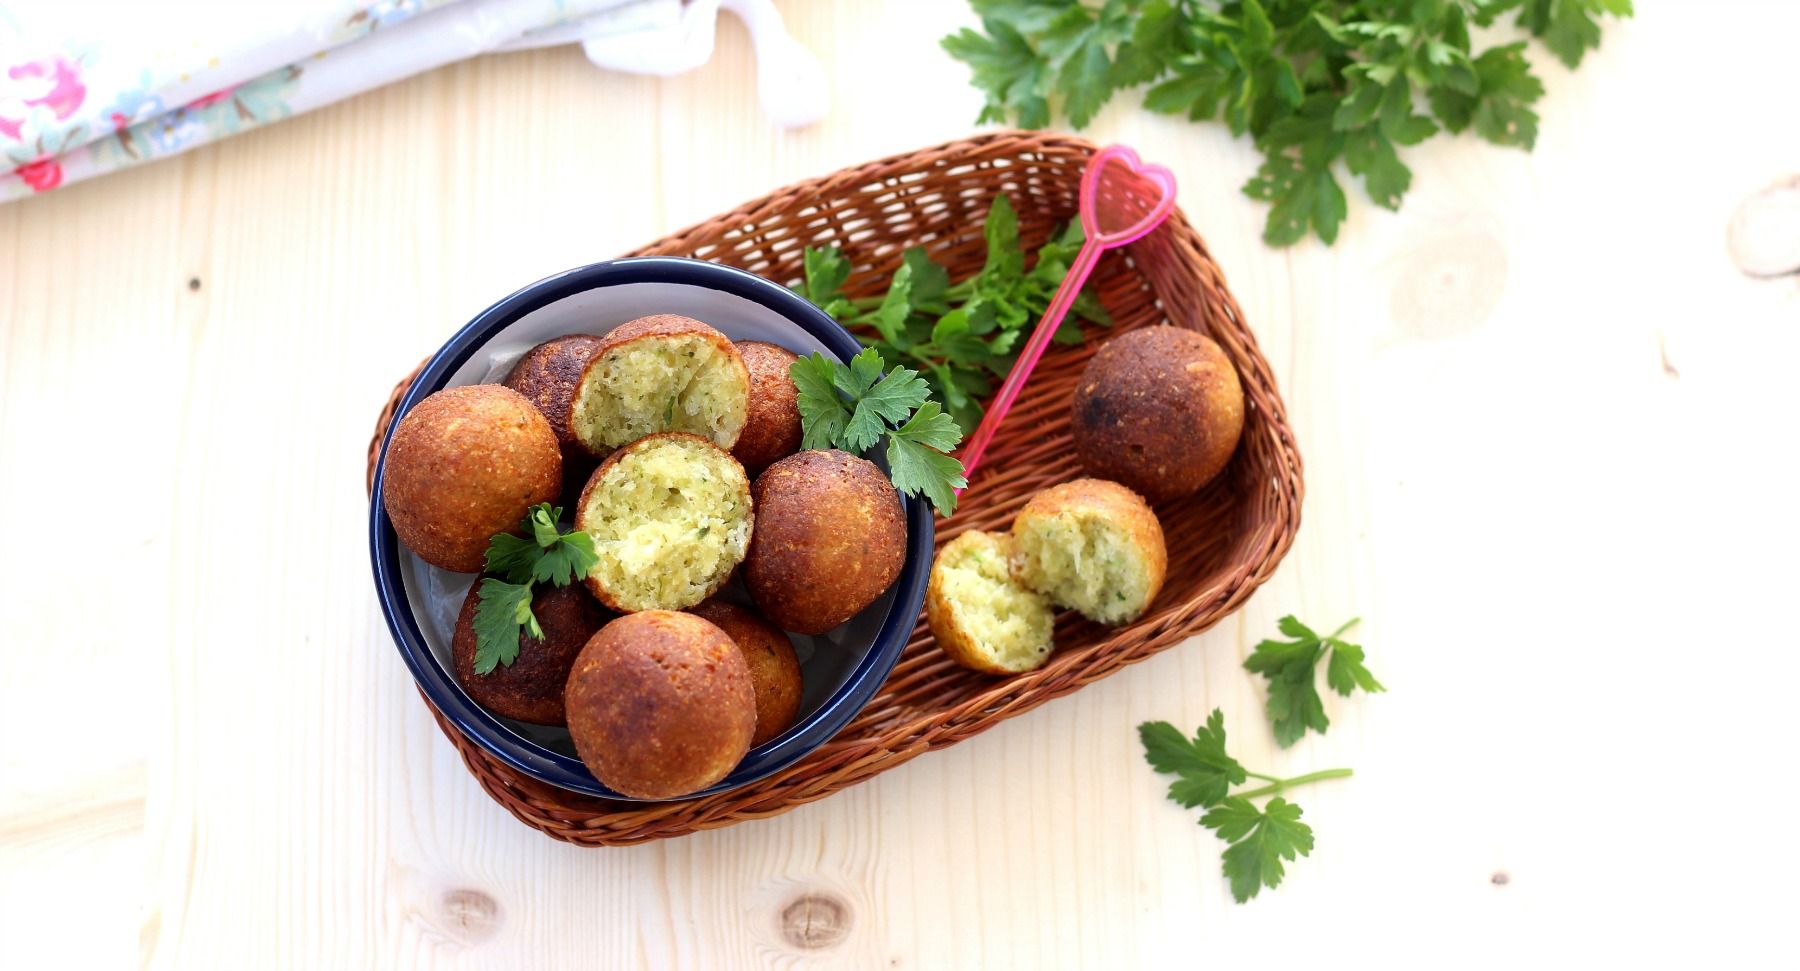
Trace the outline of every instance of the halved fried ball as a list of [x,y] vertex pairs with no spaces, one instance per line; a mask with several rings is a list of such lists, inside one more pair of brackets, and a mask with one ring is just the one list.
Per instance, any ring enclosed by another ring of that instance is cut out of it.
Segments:
[[545,417],[563,448],[566,460],[570,451],[586,452],[571,423],[575,393],[584,372],[601,346],[602,338],[587,334],[572,334],[557,337],[536,346],[519,359],[502,384],[520,393],[533,403]]
[[740,341],[734,343],[749,373],[750,389],[747,419],[739,439],[732,451],[752,476],[758,474],[774,462],[798,451],[803,437],[801,420],[797,406],[797,391],[788,369],[797,359],[797,355],[783,347],[759,341]]
[[819,635],[839,626],[876,600],[898,577],[906,556],[907,529],[899,498],[887,475],[871,462],[838,450],[806,450],[773,463],[756,481],[753,492],[758,520],[745,566],[747,588],[764,615],[784,630]]
[[1140,496],[1115,482],[1086,478],[1050,487],[1033,496],[1016,516],[1012,528],[1012,574],[1019,583],[1098,622],[1117,626],[1141,616],[1161,589],[1166,574],[1167,556],[1163,533],[1156,515]]
[[724,779],[748,751],[757,720],[752,678],[742,652],[720,628],[692,614],[649,610],[612,620],[589,640],[576,659],[566,685],[565,702],[569,730],[577,752],[598,781],[620,793],[644,799],[671,799],[697,791]]
[[600,558],[585,580],[597,599],[614,610],[629,612],[652,609],[677,610],[697,604],[718,590],[745,556],[751,539],[753,520],[750,481],[737,460],[701,437],[672,431],[645,437],[615,452],[595,472],[579,498],[574,524],[593,538]]
[[1009,534],[971,531],[959,535],[938,552],[930,574],[927,597],[927,620],[941,650],[967,668],[993,674],[1011,674],[1035,669],[1045,663],[1051,654],[1054,614],[1047,598],[1019,584],[1010,573],[1012,542]]
[[497,384],[446,388],[427,397],[401,418],[388,445],[381,497],[400,543],[428,563],[457,573],[481,571],[491,536],[515,529],[530,506],[556,500],[561,484],[561,460],[556,438],[542,414],[523,395]]
[[696,434],[727,450],[737,442],[748,413],[749,374],[737,350],[723,334],[700,321],[676,315],[655,315],[630,321],[605,334],[582,375],[574,395],[570,421],[573,432],[589,451],[600,456],[649,434],[672,431]]
[[1227,465],[1239,441],[1244,421],[1244,400],[1238,375],[1222,349],[1213,340],[1186,328],[1162,325],[1127,332],[1105,342],[1090,361],[1075,389],[1073,404],[1073,440],[1086,469],[1097,477],[1117,481],[1155,500],[1175,499],[1195,493]]
[[575,391],[586,367],[600,346],[601,338],[591,334],[572,334],[553,338],[529,350],[515,365],[502,384],[524,395],[545,417],[558,441],[563,456],[564,495],[577,494],[599,460],[575,434],[570,421]]
[[533,593],[532,610],[545,636],[541,640],[522,632],[519,653],[511,665],[498,665],[485,675],[474,672],[477,637],[473,626],[482,582],[478,579],[463,602],[452,638],[452,659],[456,678],[473,700],[495,714],[535,724],[558,726],[565,725],[564,688],[576,655],[611,616],[582,586],[572,584],[562,588],[540,583]]
[[716,625],[727,634],[743,653],[753,684],[756,708],[756,728],[751,741],[752,748],[775,738],[791,727],[798,715],[803,693],[803,677],[796,653],[787,635],[750,610],[713,598],[691,608],[690,612]]

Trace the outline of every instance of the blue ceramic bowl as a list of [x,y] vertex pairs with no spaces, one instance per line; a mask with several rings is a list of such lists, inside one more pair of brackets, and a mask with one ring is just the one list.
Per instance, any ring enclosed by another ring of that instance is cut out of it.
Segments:
[[[817,350],[846,361],[860,349],[856,340],[829,316],[780,285],[734,268],[688,259],[655,257],[614,260],[574,269],[527,286],[479,314],[430,359],[398,406],[402,416],[430,393],[455,385],[498,382],[525,350],[550,337],[570,333],[602,333],[623,322],[652,313],[678,313],[705,321],[732,338],[765,340],[804,355]],[[370,538],[376,590],[400,653],[426,696],[463,734],[499,760],[536,779],[561,788],[610,799],[628,799],[598,783],[575,754],[566,730],[534,726],[495,716],[472,701],[453,677],[449,647],[457,611],[475,576],[434,569],[400,547],[380,498],[387,443],[385,439],[371,505]],[[751,750],[729,776],[694,796],[723,792],[763,778],[799,760],[839,732],[875,695],[898,659],[921,611],[933,545],[933,516],[927,501],[901,496],[908,526],[907,558],[897,583],[870,607],[838,629],[815,639],[792,634],[806,682],[800,716],[790,731]]]

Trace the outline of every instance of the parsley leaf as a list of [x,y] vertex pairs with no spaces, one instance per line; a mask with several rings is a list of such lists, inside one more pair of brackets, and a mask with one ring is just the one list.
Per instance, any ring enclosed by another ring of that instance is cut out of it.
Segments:
[[540,548],[540,554],[530,576],[536,582],[550,582],[557,586],[565,586],[576,579],[584,578],[598,560],[598,554],[592,537],[584,531],[561,532],[558,523],[562,510],[543,503],[532,509],[527,518],[533,531],[535,542]]
[[914,495],[922,491],[942,514],[948,515],[954,512],[958,489],[968,486],[962,463],[946,453],[956,447],[962,436],[954,421],[942,412],[936,401],[926,401],[904,425],[890,432],[886,455],[895,485],[903,492]]
[[1267,709],[1278,745],[1286,748],[1303,736],[1308,729],[1324,734],[1330,725],[1315,683],[1317,663],[1328,654],[1327,684],[1341,695],[1348,696],[1357,688],[1369,693],[1386,691],[1365,665],[1363,647],[1343,641],[1340,636],[1358,621],[1354,618],[1329,636],[1321,637],[1291,615],[1279,619],[1279,630],[1292,641],[1263,640],[1244,663],[1245,669],[1269,679]]
[[834,388],[839,365],[816,353],[799,359],[790,366],[790,375],[797,388],[796,403],[802,419],[803,436],[802,447],[808,449],[829,449],[842,439],[851,414]]
[[895,437],[943,452],[951,451],[961,442],[961,432],[955,422],[942,412],[936,401],[923,400],[915,413],[891,434]]
[[1357,687],[1368,693],[1385,692],[1385,687],[1379,683],[1363,663],[1364,657],[1363,649],[1358,645],[1346,643],[1332,638],[1332,650],[1327,670],[1327,684],[1340,695],[1348,697]]
[[1050,109],[1046,96],[1050,86],[1051,74],[1024,36],[1006,19],[990,18],[983,21],[984,35],[968,28],[941,41],[946,52],[972,66],[977,85],[987,91],[987,99],[977,122],[1005,122],[1010,115],[1025,127],[1042,127],[1050,123]]
[[[1302,809],[1277,794],[1295,786],[1353,775],[1350,769],[1327,769],[1287,779],[1247,771],[1226,752],[1222,712],[1216,708],[1191,740],[1167,722],[1145,722],[1138,727],[1147,760],[1155,771],[1180,776],[1169,786],[1168,798],[1186,808],[1206,808],[1199,822],[1229,844],[1223,855],[1223,870],[1235,900],[1241,904],[1256,896],[1263,887],[1276,888],[1285,876],[1285,863],[1310,854],[1314,844],[1311,827],[1301,822]],[[1248,777],[1266,781],[1270,784],[1232,794],[1231,786],[1243,784]],[[1260,810],[1252,800],[1264,796],[1273,796]]]
[[1527,0],[1523,3],[1512,1],[1488,4],[1498,8],[1522,7],[1516,23],[1538,37],[1571,69],[1577,68],[1587,50],[1599,47],[1602,32],[1594,17],[1600,13],[1626,17],[1633,13],[1631,0]]
[[545,502],[529,508],[518,529],[529,537],[500,532],[491,537],[485,556],[485,572],[495,575],[482,580],[473,625],[477,636],[475,673],[490,673],[496,665],[511,665],[518,656],[521,626],[537,639],[543,636],[531,607],[533,583],[549,583],[560,587],[585,577],[599,559],[592,537],[581,531],[562,532],[558,524],[562,510]]
[[978,279],[977,289],[982,289],[981,284],[1018,276],[1022,271],[1023,255],[1019,248],[1017,216],[1008,196],[1002,193],[996,196],[984,221],[984,238],[987,246],[986,261]]
[[[887,431],[889,424],[910,424],[907,418],[929,398],[929,388],[916,372],[906,368],[894,368],[876,383],[863,390],[850,392],[856,400],[854,412],[844,432],[843,439],[849,451],[859,453],[868,449]],[[878,352],[866,348],[852,359],[851,366],[853,370],[864,364],[878,372],[883,363]]]
[[485,571],[515,583],[526,583],[532,578],[540,547],[534,540],[508,533],[500,533],[491,538],[485,557]]
[[1179,51],[1177,32],[1179,23],[1174,5],[1168,0],[1149,0],[1139,12],[1129,40],[1119,46],[1115,54],[1111,81],[1115,88],[1132,86],[1152,81],[1163,72],[1164,64]]
[[949,310],[949,295],[950,283],[947,269],[930,258],[922,247],[911,247],[903,253],[903,263],[908,272],[908,283],[912,308],[916,313],[933,314],[943,314]]
[[852,268],[838,247],[833,246],[820,249],[807,248],[803,255],[805,269],[806,289],[803,295],[811,302],[823,307],[842,297],[842,287],[849,277]]
[[524,523],[530,530],[533,538],[537,545],[547,548],[557,544],[563,537],[558,526],[558,520],[562,513],[561,507],[552,507],[547,503],[542,503],[528,510]]
[[795,382],[805,448],[839,448],[861,455],[885,436],[890,478],[898,490],[913,497],[923,493],[942,515],[954,512],[957,490],[967,485],[961,462],[947,453],[959,445],[962,435],[957,425],[930,396],[930,384],[913,369],[898,367],[886,370],[879,350],[868,346],[847,364],[838,363],[817,352],[790,365],[790,374]]
[[531,636],[542,639],[543,633],[532,610],[531,584],[527,583],[513,583],[493,578],[482,579],[478,595],[479,603],[473,623],[477,638],[474,666],[475,674],[482,675],[491,673],[497,665],[511,665],[517,658],[520,648],[521,627],[527,628]]
[[883,339],[891,343],[907,342],[905,328],[912,311],[911,277],[914,265],[904,261],[891,280],[889,290],[875,313],[868,318],[868,322],[876,329]]
[[542,503],[529,509],[519,529],[532,535],[530,539],[507,533],[500,533],[491,538],[485,557],[485,571],[513,583],[552,582],[558,586],[565,586],[573,579],[583,578],[597,561],[597,550],[590,536],[580,530],[562,534],[557,524],[563,509]]
[[1346,139],[1344,158],[1350,173],[1363,177],[1366,191],[1376,204],[1389,209],[1398,209],[1402,197],[1410,185],[1412,171],[1399,160],[1392,141],[1377,128],[1369,127],[1357,131]]
[[561,541],[544,550],[533,571],[533,580],[540,583],[549,582],[556,586],[566,586],[576,578],[584,578],[599,559],[592,537],[586,533],[577,531],[565,535]]
[[[1631,0],[1110,0],[971,0],[984,25],[943,39],[944,50],[970,67],[972,84],[987,96],[979,121],[1014,120],[1023,127],[1046,127],[1057,111],[1080,129],[1122,88],[1148,84],[1142,103],[1151,111],[1224,122],[1234,134],[1252,138],[1265,161],[1243,191],[1271,204],[1263,238],[1272,245],[1289,245],[1312,233],[1328,243],[1334,240],[1348,208],[1336,172],[1340,159],[1379,206],[1397,209],[1412,180],[1395,147],[1413,145],[1440,131],[1473,131],[1495,144],[1531,148],[1539,119],[1531,107],[1544,93],[1523,54],[1525,41],[1476,49],[1469,27],[1492,27],[1505,14],[1573,69],[1601,41],[1601,18],[1632,16]],[[1296,118],[1309,122],[1299,129],[1286,124]]]
[[1214,805],[1225,798],[1230,786],[1245,783],[1246,773],[1238,762],[1226,754],[1222,712],[1216,709],[1190,741],[1168,722],[1146,722],[1139,726],[1140,737],[1150,764],[1156,772],[1177,774],[1182,777],[1171,783],[1168,794],[1170,799],[1187,808]]
[[1274,203],[1265,223],[1264,240],[1271,245],[1284,246],[1297,242],[1306,235],[1309,227],[1326,243],[1334,242],[1339,226],[1347,214],[1347,202],[1342,189],[1327,166],[1313,166],[1289,155],[1275,155],[1266,160],[1244,190],[1252,197]]
[[1302,814],[1300,807],[1276,796],[1261,811],[1245,798],[1229,798],[1203,816],[1200,823],[1231,844],[1223,855],[1223,869],[1235,901],[1243,903],[1255,897],[1263,887],[1275,890],[1285,876],[1284,860],[1291,861],[1310,854],[1314,844],[1311,827],[1299,821]]
[[1112,63],[1106,46],[1109,40],[1123,40],[1124,36],[1115,36],[1119,26],[1103,14],[1097,17],[1089,8],[1077,6],[1065,10],[1048,26],[1038,49],[1060,67],[1056,70],[1054,88],[1063,97],[1063,109],[1077,128],[1085,125],[1112,94]]

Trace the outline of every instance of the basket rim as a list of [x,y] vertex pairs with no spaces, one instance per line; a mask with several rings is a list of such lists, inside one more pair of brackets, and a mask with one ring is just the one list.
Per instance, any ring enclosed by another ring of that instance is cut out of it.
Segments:
[[[387,448],[398,420],[472,357],[497,331],[536,310],[574,294],[611,286],[655,282],[697,285],[748,299],[782,315],[845,360],[861,348],[852,335],[818,308],[770,280],[736,268],[682,257],[650,256],[599,261],[546,277],[514,292],[475,316],[422,364],[396,402],[371,459],[369,539],[375,588],[389,632],[423,697],[472,744],[533,779],[576,794],[622,802],[655,804],[671,801],[641,799],[620,794],[601,784],[578,759],[558,753],[524,738],[470,698],[426,643],[401,579],[398,541],[380,496]],[[922,608],[935,536],[935,518],[925,498],[900,495],[908,527],[907,553],[889,608],[867,650],[835,694],[781,736],[751,750],[724,780],[681,799],[705,798],[755,783],[798,762],[841,732],[876,696],[910,640]]]

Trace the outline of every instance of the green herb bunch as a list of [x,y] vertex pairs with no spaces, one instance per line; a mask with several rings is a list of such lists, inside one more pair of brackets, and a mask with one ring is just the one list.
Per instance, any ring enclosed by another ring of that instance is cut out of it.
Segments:
[[1334,167],[1340,159],[1377,205],[1397,210],[1413,176],[1396,151],[1441,132],[1473,131],[1495,144],[1531,149],[1539,120],[1531,106],[1545,93],[1519,41],[1474,50],[1471,27],[1490,27],[1506,15],[1573,69],[1601,41],[1600,16],[1631,16],[1632,0],[1109,0],[1091,5],[1075,0],[970,0],[983,22],[983,31],[965,29],[941,42],[950,55],[967,63],[987,99],[979,120],[1045,127],[1058,109],[1079,129],[1120,89],[1146,84],[1145,108],[1197,120],[1223,120],[1235,135],[1250,135],[1265,159],[1243,192],[1271,204],[1263,238],[1272,245],[1290,245],[1314,231],[1327,244],[1334,240],[1348,207]]
[[[882,297],[848,298],[842,290],[853,268],[839,247],[804,250],[804,281],[798,292],[852,330],[865,346],[874,348],[886,363],[914,368],[944,410],[965,434],[973,431],[984,412],[978,400],[993,391],[993,379],[1009,373],[1027,332],[1039,320],[1084,242],[1080,223],[1072,221],[1037,251],[1029,269],[1020,242],[1016,212],[1005,193],[995,197],[984,223],[986,258],[982,270],[971,278],[952,284],[947,270],[919,247],[908,249]],[[1111,325],[1111,318],[1091,291],[1083,291],[1054,338],[1062,344],[1079,344],[1083,340],[1078,317],[1103,326]]]

